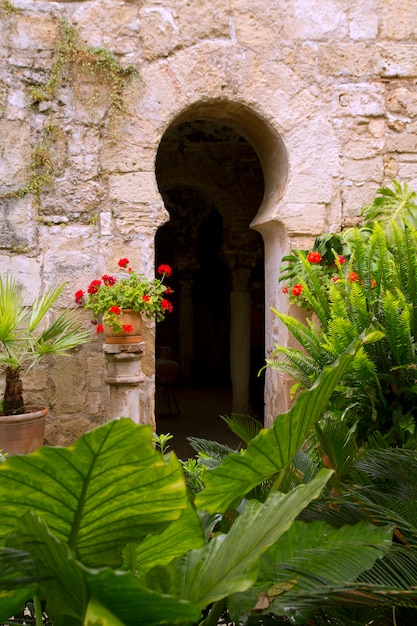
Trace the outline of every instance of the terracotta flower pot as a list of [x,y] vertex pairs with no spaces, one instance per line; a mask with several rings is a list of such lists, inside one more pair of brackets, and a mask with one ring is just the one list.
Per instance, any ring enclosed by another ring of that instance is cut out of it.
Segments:
[[35,450],[44,444],[45,424],[45,418],[48,412],[48,408],[33,406],[26,406],[28,412],[20,415],[6,416],[0,416],[0,450],[9,454],[26,454]]
[[130,332],[116,332],[109,326],[103,323],[105,342],[113,344],[121,344],[138,343],[143,341],[142,328],[142,320],[141,313],[130,309],[122,309],[122,318],[123,324],[132,326],[133,330]]

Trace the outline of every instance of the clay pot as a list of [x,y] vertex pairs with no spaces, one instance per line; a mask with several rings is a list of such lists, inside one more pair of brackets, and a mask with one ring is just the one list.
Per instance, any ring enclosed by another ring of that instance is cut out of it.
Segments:
[[129,333],[126,333],[122,331],[118,332],[114,332],[112,328],[105,324],[103,324],[105,343],[112,344],[121,344],[138,343],[143,341],[142,328],[142,320],[141,313],[130,309],[122,309],[122,314],[123,324],[133,325],[133,331]]
[[10,455],[17,454],[26,454],[35,450],[44,444],[45,424],[45,418],[49,409],[35,406],[26,406],[28,412],[20,415],[6,416],[0,416],[0,451],[6,452]]

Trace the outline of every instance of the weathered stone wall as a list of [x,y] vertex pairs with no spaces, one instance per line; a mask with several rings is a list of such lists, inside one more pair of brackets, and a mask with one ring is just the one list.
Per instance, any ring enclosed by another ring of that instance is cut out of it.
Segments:
[[[0,271],[10,270],[26,285],[31,296],[57,279],[69,281],[62,305],[72,304],[74,291],[87,285],[92,278],[113,270],[116,259],[126,256],[145,273],[153,274],[155,232],[168,219],[155,178],[155,155],[165,131],[174,120],[202,111],[235,127],[253,144],[264,170],[266,194],[254,225],[265,238],[266,306],[287,306],[276,285],[280,256],[292,245],[301,246],[321,232],[356,223],[361,206],[372,198],[377,188],[394,177],[417,188],[417,102],[416,3],[411,0],[243,0],[0,0]],[[52,443],[65,443],[90,425],[105,420],[108,391],[104,382],[104,358],[99,340],[77,351],[74,358],[44,364],[24,385],[31,399],[47,402],[52,409],[47,439]],[[36,98],[31,87],[45,87],[50,81],[62,19],[75,28],[83,45],[109,49],[123,69],[133,65],[139,73],[124,82],[122,111],[112,95],[116,85],[89,65],[64,64],[48,97]],[[153,424],[153,325],[146,329],[147,354],[142,365],[146,378],[141,394],[143,420]],[[269,373],[267,396],[270,416],[282,407],[282,382]],[[267,318],[267,349],[285,337],[272,316]]]

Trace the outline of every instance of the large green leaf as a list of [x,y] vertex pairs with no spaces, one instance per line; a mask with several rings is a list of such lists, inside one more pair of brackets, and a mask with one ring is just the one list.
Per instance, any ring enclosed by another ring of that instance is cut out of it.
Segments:
[[117,566],[121,561],[121,548],[128,543],[136,543],[149,533],[162,531],[171,521],[179,518],[183,510],[188,507],[187,491],[180,463],[172,453],[167,460],[152,447],[152,431],[150,426],[136,426],[128,417],[108,423],[84,435],[69,448],[52,448],[44,447],[29,455],[12,457],[0,466],[0,508],[2,512],[2,522],[0,526],[0,541],[4,542],[20,516],[31,509],[40,515],[57,538],[67,544],[85,564]]
[[[46,601],[48,615],[56,626],[60,626],[62,619],[71,618],[74,625],[82,623],[88,596],[83,572],[71,553],[67,544],[61,542],[52,535],[43,521],[32,513],[28,512],[18,521],[15,532],[8,537],[8,544],[14,548],[24,550],[30,553],[36,568],[40,593]],[[3,617],[11,617],[10,613]]]
[[[93,621],[97,624],[112,626],[123,624],[128,626],[140,623],[150,626],[162,622],[170,623],[196,621],[200,613],[198,608],[174,597],[164,596],[144,588],[133,574],[107,568],[96,570],[87,568],[79,563],[70,552],[67,544],[61,542],[51,533],[43,522],[32,513],[28,513],[17,523],[16,532],[9,537],[9,543],[15,547],[29,552],[36,566],[39,582],[39,595],[46,600],[46,611],[54,626],[80,626]],[[11,617],[9,613],[2,617]]]
[[[303,443],[316,422],[322,415],[328,401],[336,386],[362,344],[362,340],[358,339],[337,360],[333,366],[326,367],[311,388],[301,393],[291,409],[287,412],[278,416],[270,429],[263,429],[249,444],[245,454],[230,454],[218,468],[204,473],[205,489],[196,495],[195,505],[210,512],[220,511],[224,512],[257,485],[278,473],[290,462]],[[372,332],[363,339],[372,340]]]
[[314,590],[321,591],[323,587],[337,588],[353,581],[364,571],[370,569],[378,558],[382,557],[391,547],[392,527],[378,527],[362,522],[355,526],[346,526],[336,529],[321,521],[309,523],[296,521],[291,527],[262,557],[259,577],[255,585],[245,594],[238,594],[228,601],[234,620],[249,613],[260,603],[266,612],[285,616],[294,602],[299,608],[300,598],[306,590],[314,597]]
[[148,535],[136,548],[136,553],[137,569],[141,575],[156,565],[164,565],[169,563],[175,558],[193,549],[197,549],[203,547],[204,543],[203,531],[200,519],[194,509],[191,507],[184,511],[179,519],[171,523],[163,533],[157,535],[153,534]]
[[[228,534],[216,535],[203,549],[192,551],[166,569],[158,568],[147,577],[147,584],[153,588],[172,592],[202,608],[227,596],[238,591],[246,591],[257,579],[259,557],[290,527],[293,521],[312,499],[317,498],[331,475],[330,471],[322,470],[316,478],[307,485],[301,485],[287,494],[271,493],[264,504],[254,500],[248,502],[244,511],[236,520]],[[170,587],[166,588],[167,580]]]

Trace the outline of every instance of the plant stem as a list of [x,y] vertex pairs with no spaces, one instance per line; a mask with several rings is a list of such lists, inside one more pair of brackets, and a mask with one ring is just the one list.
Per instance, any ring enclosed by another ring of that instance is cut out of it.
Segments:
[[39,595],[35,595],[33,599],[34,603],[35,614],[36,626],[43,626],[42,611],[41,603]]

